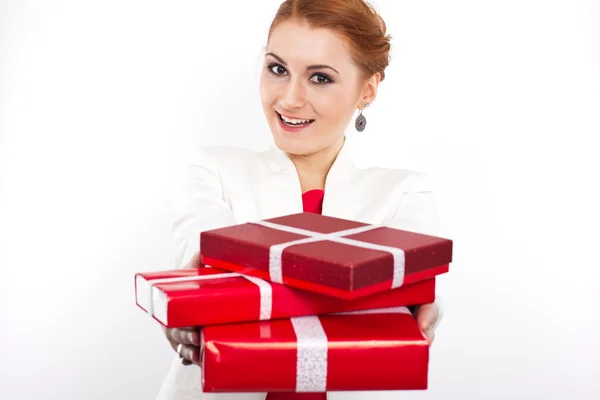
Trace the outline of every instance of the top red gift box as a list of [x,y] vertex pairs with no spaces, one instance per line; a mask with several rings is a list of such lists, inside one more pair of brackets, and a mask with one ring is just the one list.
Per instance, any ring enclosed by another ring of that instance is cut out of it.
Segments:
[[258,277],[269,281],[341,298],[352,299],[387,290],[429,278],[447,272],[452,258],[452,240],[378,225],[373,225],[311,213],[300,213],[265,220],[236,225],[202,232],[200,236],[200,246],[203,262],[222,269]]

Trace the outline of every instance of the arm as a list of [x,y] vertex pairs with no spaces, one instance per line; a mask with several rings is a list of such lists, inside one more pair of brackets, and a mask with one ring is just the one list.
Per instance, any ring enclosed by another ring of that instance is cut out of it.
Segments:
[[[439,221],[435,208],[435,198],[432,190],[433,186],[429,176],[424,173],[415,173],[399,186],[400,191],[398,203],[392,215],[384,221],[384,225],[399,229],[407,230],[428,235],[438,235]],[[431,343],[434,338],[436,328],[443,316],[442,302],[440,297],[436,295],[435,303],[416,306],[411,308],[421,328]]]
[[175,214],[171,228],[174,250],[174,265],[177,269],[186,267],[190,261],[199,251],[199,236],[202,231],[219,228],[235,224],[235,220],[230,207],[226,202],[217,161],[206,151],[198,147],[193,154],[183,187],[176,195],[174,200]]
[[[171,229],[173,239],[174,265],[175,269],[186,268],[197,268],[201,266],[201,260],[199,255],[200,235],[202,231],[228,226],[235,224],[235,219],[224,195],[218,162],[205,150],[197,147],[188,168],[183,187],[175,196],[174,203],[175,213]],[[182,328],[164,329],[165,334],[172,348],[178,353],[184,364],[199,363],[199,329],[193,328]]]

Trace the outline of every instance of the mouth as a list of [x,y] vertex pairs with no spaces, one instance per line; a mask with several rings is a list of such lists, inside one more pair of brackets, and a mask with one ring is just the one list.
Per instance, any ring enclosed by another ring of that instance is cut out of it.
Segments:
[[307,127],[315,121],[314,119],[304,119],[296,118],[285,116],[277,112],[278,119],[282,128],[288,131],[298,131]]

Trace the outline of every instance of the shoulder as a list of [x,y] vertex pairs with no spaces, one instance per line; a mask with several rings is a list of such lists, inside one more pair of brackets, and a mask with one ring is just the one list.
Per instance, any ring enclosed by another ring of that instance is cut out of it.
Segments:
[[394,168],[386,167],[370,164],[365,164],[365,159],[372,159],[373,153],[368,158],[364,152],[364,148],[359,141],[351,139],[346,141],[348,145],[347,157],[352,167],[352,179],[358,183],[363,182],[367,184],[375,185],[380,188],[378,191],[384,190],[389,193],[398,193],[425,192],[433,190],[431,175],[427,172],[408,168]]
[[436,210],[436,203],[432,179],[429,173],[421,171],[405,169],[389,169],[371,168],[363,172],[369,173],[381,182],[390,185],[387,194],[389,208],[386,212],[386,216],[383,223],[387,226],[429,235],[435,235],[438,229],[439,222]]
[[437,231],[438,221],[434,190],[430,174],[426,172],[408,169],[368,168],[357,171],[356,175],[361,177],[355,183],[358,191],[368,195],[373,208],[379,209],[381,213],[379,217],[384,225],[399,229],[428,234],[433,234]]

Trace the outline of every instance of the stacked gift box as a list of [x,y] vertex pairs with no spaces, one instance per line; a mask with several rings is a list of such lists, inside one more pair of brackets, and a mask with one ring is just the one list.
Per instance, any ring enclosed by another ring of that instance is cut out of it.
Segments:
[[301,213],[201,232],[199,240],[204,268],[184,269],[135,274],[136,304],[166,328],[201,326],[202,387],[205,392],[312,392],[366,390],[411,390],[427,388],[429,343],[407,307],[434,302],[436,276],[447,272],[452,258],[452,241],[448,239],[311,213]]

